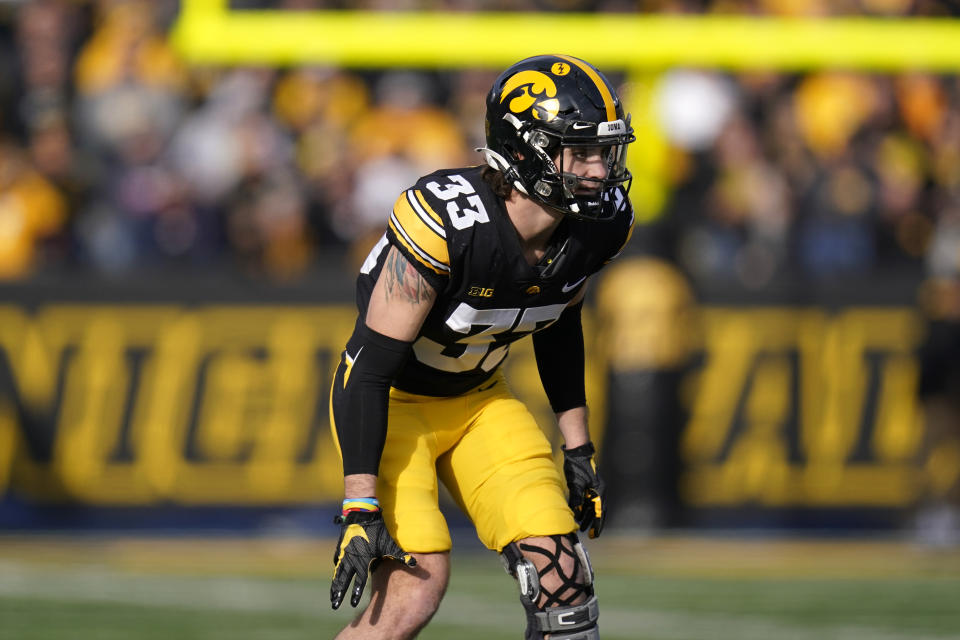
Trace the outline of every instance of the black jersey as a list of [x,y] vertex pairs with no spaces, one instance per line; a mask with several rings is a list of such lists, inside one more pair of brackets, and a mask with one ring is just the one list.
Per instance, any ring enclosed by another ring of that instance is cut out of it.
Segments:
[[357,283],[358,323],[365,318],[369,299],[391,244],[397,248],[439,294],[414,343],[412,356],[394,382],[394,387],[412,393],[437,396],[457,395],[485,382],[505,359],[511,342],[553,323],[589,277],[620,252],[632,232],[633,210],[623,189],[614,192],[612,198],[618,215],[606,222],[563,219],[542,262],[532,267],[523,256],[520,238],[507,213],[503,202],[481,177],[482,167],[442,170],[424,177],[399,197],[390,216],[388,230],[366,258]]

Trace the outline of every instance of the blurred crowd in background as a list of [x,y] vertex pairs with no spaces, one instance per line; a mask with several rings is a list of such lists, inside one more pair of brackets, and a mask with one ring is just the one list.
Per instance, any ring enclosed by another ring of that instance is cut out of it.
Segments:
[[[473,149],[483,144],[484,96],[496,73],[488,70],[434,72],[297,68],[198,68],[185,66],[165,38],[179,8],[176,1],[106,0],[82,2],[42,1],[0,3],[0,278],[11,280],[65,270],[114,275],[156,269],[226,269],[282,281],[301,277],[322,257],[363,254],[383,225],[396,193],[428,171],[480,161]],[[927,74],[879,75],[827,71],[796,75],[769,73],[733,74],[680,70],[665,74],[657,89],[662,123],[670,144],[667,207],[639,232],[637,248],[667,256],[695,281],[708,277],[759,290],[781,277],[830,278],[907,269],[951,277],[960,270],[960,79]],[[810,0],[585,2],[569,1],[476,1],[348,3],[353,8],[545,10],[556,9],[791,14],[944,15],[948,4],[909,0]],[[290,1],[270,5],[289,9],[338,7],[341,3]],[[263,6],[263,2],[235,2],[236,7]]]
[[960,273],[960,79],[915,73],[895,76],[873,76],[827,71],[800,76],[754,74],[732,77],[698,74],[676,74],[667,78],[663,90],[668,103],[676,106],[665,118],[683,124],[683,104],[715,106],[704,115],[688,117],[696,126],[670,130],[679,150],[675,163],[675,196],[665,219],[676,231],[677,258],[695,276],[727,277],[753,289],[761,288],[784,271],[810,279],[881,275],[897,270],[915,270],[924,264],[933,272],[946,275]]

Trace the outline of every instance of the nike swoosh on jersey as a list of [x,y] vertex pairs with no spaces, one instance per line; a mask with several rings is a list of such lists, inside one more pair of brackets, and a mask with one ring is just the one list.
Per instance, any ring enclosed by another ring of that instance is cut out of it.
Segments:
[[359,356],[363,349],[365,345],[363,345],[358,350],[355,355],[351,356],[349,353],[345,351],[346,361],[347,365],[353,365]]
[[561,289],[564,294],[574,289],[580,285],[588,276],[584,276],[571,284],[564,284]]
[[351,356],[345,348],[344,352],[345,368],[343,375],[343,388],[345,389],[352,371],[353,366],[363,349],[365,345],[362,345],[355,355]]

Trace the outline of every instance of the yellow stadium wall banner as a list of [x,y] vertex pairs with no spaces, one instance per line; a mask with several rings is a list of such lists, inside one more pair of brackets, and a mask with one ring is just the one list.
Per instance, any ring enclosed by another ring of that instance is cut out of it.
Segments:
[[913,282],[853,283],[818,290],[802,286],[779,296],[790,303],[772,301],[770,293],[741,292],[726,296],[701,291],[698,303],[689,283],[669,264],[649,258],[630,258],[614,265],[596,287],[595,309],[608,377],[607,420],[602,467],[613,481],[611,506],[621,509],[621,525],[706,524],[738,526],[753,523],[799,526],[813,525],[878,526],[898,525],[927,490],[931,469],[921,467],[922,453],[924,429],[918,397],[919,349],[925,336],[925,319],[910,302],[916,291]]
[[[334,367],[353,328],[357,310],[350,304],[331,304],[322,306],[233,304],[51,303],[32,307],[0,303],[0,529],[3,525],[3,497],[35,505],[85,505],[94,507],[213,506],[269,507],[334,503],[342,494],[342,469],[329,431],[328,392]],[[516,393],[528,402],[542,424],[552,421],[528,340],[516,346],[509,368]],[[595,360],[590,366],[590,395],[597,419],[603,421],[602,371]]]
[[[329,432],[327,412],[330,377],[355,320],[352,304],[235,302],[199,304],[101,301],[0,303],[0,527],[31,524],[30,508],[54,509],[63,506],[95,508],[307,507],[334,503],[341,495],[341,468]],[[637,495],[673,492],[686,513],[715,509],[909,509],[917,499],[923,482],[917,458],[922,433],[915,392],[918,369],[915,352],[923,334],[920,315],[909,306],[696,305],[687,291],[667,295],[664,288],[632,287],[644,296],[623,295],[619,282],[645,276],[628,261],[611,269],[585,313],[591,421],[616,501],[628,511]],[[530,340],[518,342],[508,361],[508,378],[518,396],[529,404],[546,431],[552,434],[552,416],[539,383]],[[677,463],[658,484],[643,475],[645,467],[675,455]],[[649,386],[650,374],[673,376],[668,386]]]

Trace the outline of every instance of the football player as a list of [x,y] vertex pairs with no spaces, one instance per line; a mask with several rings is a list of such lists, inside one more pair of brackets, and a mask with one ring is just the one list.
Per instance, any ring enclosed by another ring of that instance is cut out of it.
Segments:
[[[485,165],[439,171],[424,177],[399,196],[390,215],[388,229],[362,265],[357,285],[359,316],[336,373],[331,396],[331,423],[343,459],[345,490],[330,598],[335,610],[347,595],[352,606],[358,605],[370,571],[373,576],[371,603],[337,638],[413,638],[438,608],[448,582],[451,537],[438,505],[438,481],[444,485],[475,526],[482,543],[500,554],[508,572],[518,581],[527,619],[526,639],[589,640],[598,638],[598,607],[590,562],[576,531],[597,537],[604,525],[604,485],[597,470],[587,422],[581,309],[587,280],[620,252],[632,231],[633,211],[627,196],[631,177],[625,166],[626,148],[634,139],[630,121],[612,84],[591,64],[568,55],[543,55],[517,62],[497,78],[487,98]],[[564,478],[553,463],[550,445],[526,407],[513,397],[499,369],[512,342],[532,333],[539,373],[564,441]]]

